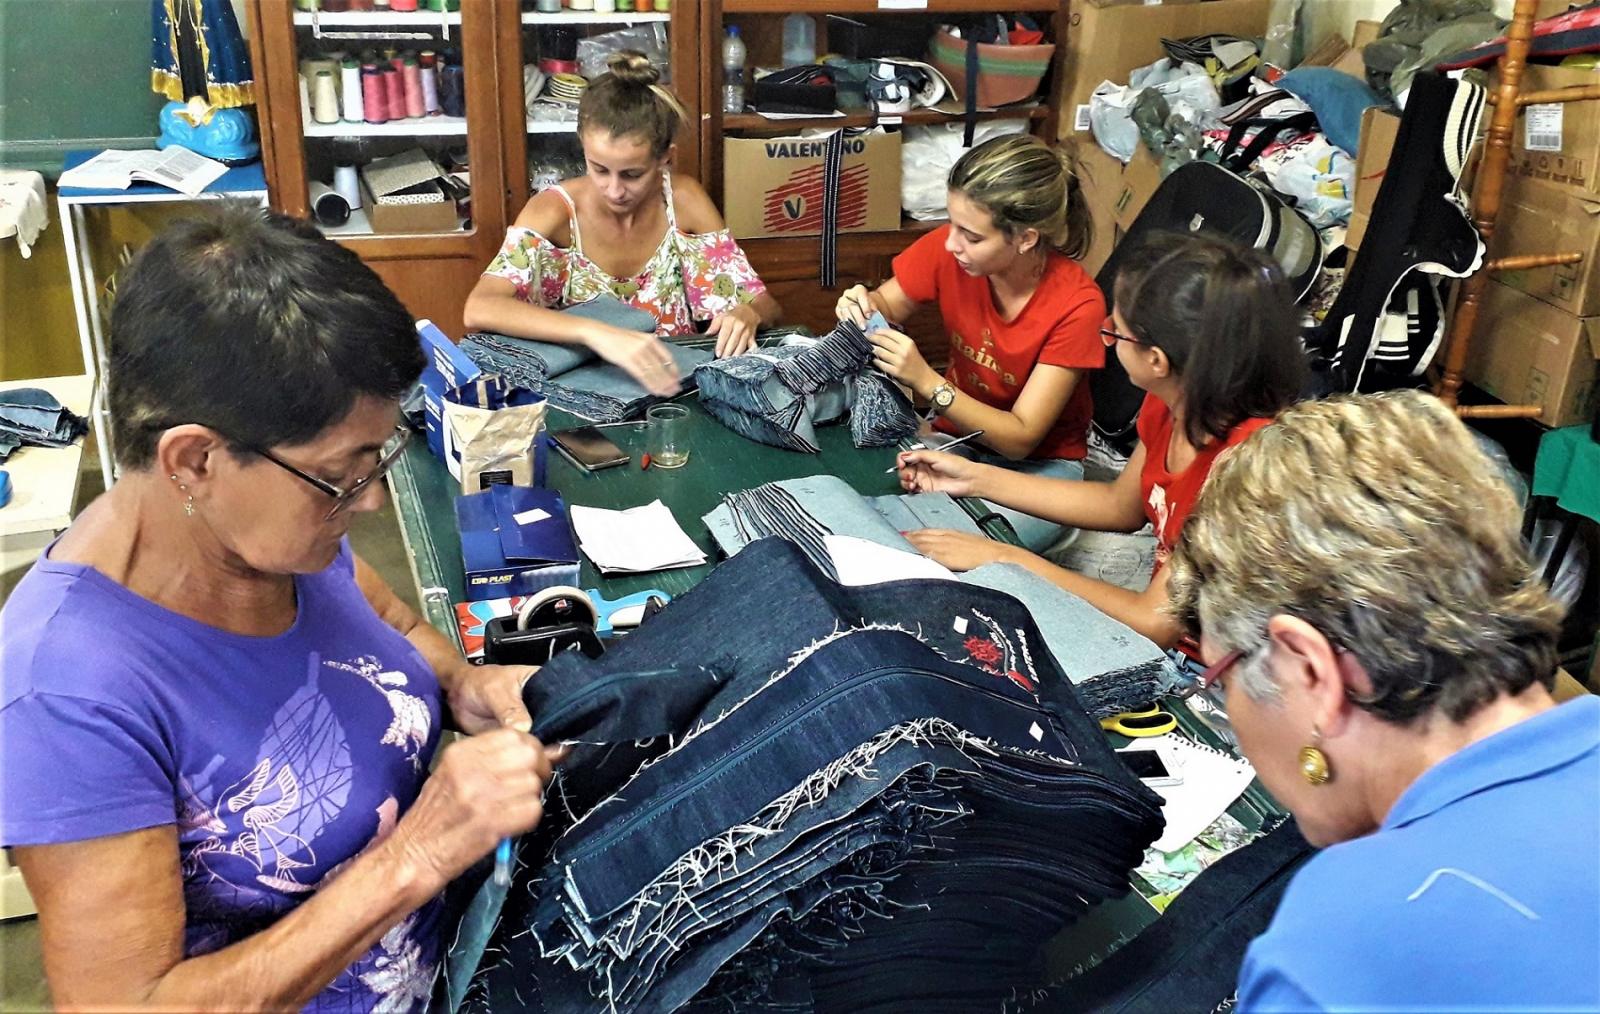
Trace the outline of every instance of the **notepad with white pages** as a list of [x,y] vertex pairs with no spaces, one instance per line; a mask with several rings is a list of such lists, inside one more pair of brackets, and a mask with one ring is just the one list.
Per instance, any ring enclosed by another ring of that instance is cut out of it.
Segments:
[[1170,771],[1183,779],[1178,785],[1152,787],[1163,799],[1162,811],[1166,822],[1164,831],[1153,847],[1161,852],[1170,852],[1183,847],[1220,816],[1244,792],[1256,774],[1248,762],[1174,734],[1136,741],[1124,750],[1154,749],[1158,751]]

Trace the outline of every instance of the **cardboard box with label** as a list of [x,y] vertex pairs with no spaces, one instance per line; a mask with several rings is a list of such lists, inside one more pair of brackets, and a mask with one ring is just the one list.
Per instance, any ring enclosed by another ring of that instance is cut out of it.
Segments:
[[[1581,101],[1572,103],[1530,105],[1525,108],[1512,133],[1512,147],[1508,180],[1530,179],[1565,187],[1572,191],[1600,196],[1600,101]],[[1600,84],[1600,71],[1556,66],[1528,65],[1520,87],[1523,94],[1534,92]]]
[[1499,258],[1538,254],[1581,253],[1584,259],[1576,264],[1495,273],[1495,280],[1534,296],[1577,317],[1600,316],[1600,199],[1535,180],[1515,180],[1505,189],[1491,244],[1490,257]]
[[1371,210],[1385,175],[1398,131],[1400,119],[1398,115],[1377,107],[1370,107],[1363,114],[1356,156],[1356,176],[1351,219],[1348,227],[1345,245],[1352,250],[1358,249],[1367,226]]
[[1210,0],[1152,5],[1107,4],[1102,0],[1069,0],[1069,27],[1062,57],[1063,71],[1057,87],[1062,133],[1090,132],[1088,105],[1091,94],[1105,80],[1124,85],[1132,71],[1166,56],[1161,39],[1181,39],[1212,33],[1225,33],[1247,38],[1261,38],[1266,31],[1271,0]]
[[1557,427],[1589,422],[1596,409],[1596,379],[1600,361],[1600,317],[1577,317],[1508,286],[1493,281],[1485,288],[1465,373],[1468,380],[1507,404],[1538,404],[1544,408],[1537,420],[1548,426]]
[[1162,180],[1158,161],[1141,145],[1127,166],[1093,143],[1079,142],[1077,149],[1079,180],[1094,225],[1094,239],[1088,252],[1079,262],[1091,275],[1098,272],[1149,200]]
[[[824,185],[824,160],[829,136],[824,135],[759,138],[724,138],[724,217],[731,231],[738,239],[821,235]],[[876,131],[845,137],[839,184],[838,228],[841,233],[897,230],[901,220],[901,134]]]

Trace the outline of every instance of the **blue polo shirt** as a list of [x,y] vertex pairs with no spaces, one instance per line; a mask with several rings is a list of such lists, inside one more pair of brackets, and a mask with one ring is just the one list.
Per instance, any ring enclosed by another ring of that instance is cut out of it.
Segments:
[[1429,769],[1400,796],[1377,833],[1325,849],[1304,866],[1291,883],[1268,930],[1250,946],[1241,972],[1238,1007],[1243,1012],[1328,1010],[1449,1011],[1600,1010],[1600,698],[1590,696],[1560,705],[1459,751]]

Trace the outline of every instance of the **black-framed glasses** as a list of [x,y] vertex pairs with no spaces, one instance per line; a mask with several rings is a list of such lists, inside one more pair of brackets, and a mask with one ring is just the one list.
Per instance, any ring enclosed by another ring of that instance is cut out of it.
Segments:
[[1125,341],[1138,346],[1148,347],[1154,344],[1133,335],[1118,331],[1112,326],[1103,326],[1099,332],[1104,345],[1108,348],[1114,347],[1117,341]]
[[404,451],[412,432],[408,427],[401,425],[396,427],[394,434],[385,445],[373,470],[345,489],[314,476],[284,461],[265,448],[249,448],[255,453],[302,480],[333,499],[333,503],[323,520],[330,520],[344,511],[374,483],[382,478],[392,467]]

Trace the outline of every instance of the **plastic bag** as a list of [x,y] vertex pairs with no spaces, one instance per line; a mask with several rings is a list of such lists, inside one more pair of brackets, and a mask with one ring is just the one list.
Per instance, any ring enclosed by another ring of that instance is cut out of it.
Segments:
[[1287,146],[1281,159],[1263,159],[1260,164],[1274,190],[1294,198],[1297,209],[1318,229],[1347,222],[1351,214],[1355,177],[1355,165],[1350,155],[1332,144],[1319,133],[1304,143]]
[[[906,126],[902,136],[902,206],[907,214],[921,221],[940,220],[948,217],[947,202],[948,176],[956,161],[967,149],[963,146],[964,126],[961,122],[927,126]],[[1005,134],[1026,132],[1029,124],[1024,120],[995,120],[980,123],[974,134],[974,145]]]
[[665,23],[656,22],[603,33],[578,40],[577,53],[580,74],[589,80],[607,72],[606,62],[613,53],[625,50],[633,50],[643,53],[660,73],[663,85],[671,82],[669,41]]
[[1090,116],[1093,133],[1101,147],[1124,163],[1131,159],[1138,146],[1139,130],[1133,119],[1132,110],[1141,93],[1148,88],[1156,89],[1169,108],[1168,122],[1175,115],[1201,131],[1214,126],[1222,102],[1214,84],[1200,67],[1190,64],[1174,65],[1170,59],[1164,58],[1131,73],[1128,85],[1122,86],[1106,80],[1095,90],[1090,99]]

